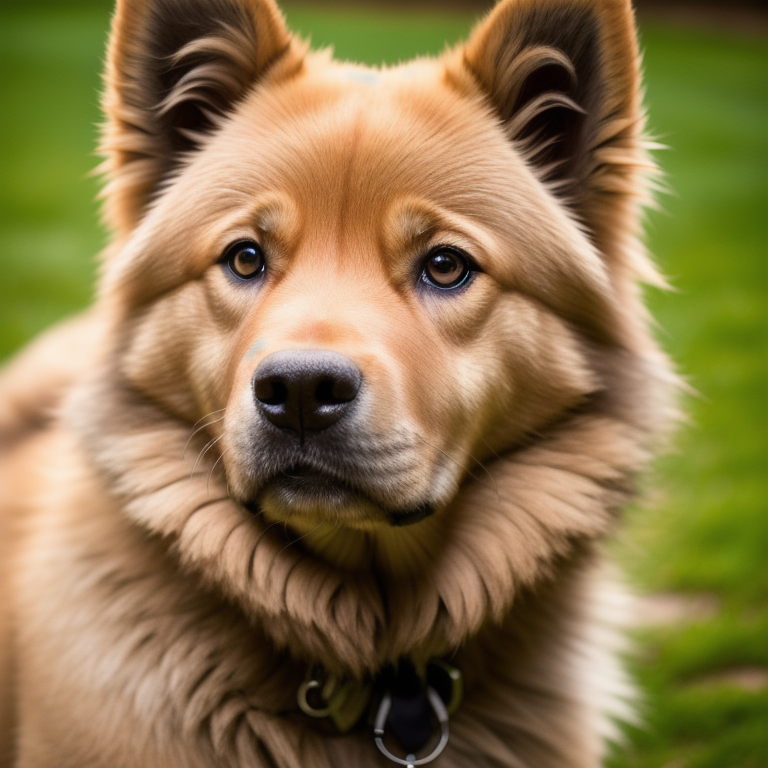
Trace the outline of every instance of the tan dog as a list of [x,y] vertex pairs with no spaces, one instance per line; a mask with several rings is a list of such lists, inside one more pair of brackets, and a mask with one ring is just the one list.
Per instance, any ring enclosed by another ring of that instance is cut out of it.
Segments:
[[649,165],[644,149],[635,34],[629,0],[503,0],[465,45],[442,56],[380,71],[333,61],[327,53],[312,54],[288,32],[272,0],[120,0],[114,22],[106,80],[106,215],[114,230],[94,311],[40,341],[11,365],[2,381],[3,478],[2,719],[7,763],[25,768],[352,767],[405,765],[434,756],[437,768],[496,766],[550,768],[598,766],[630,691],[615,659],[616,639],[605,620],[607,588],[597,543],[612,527],[667,418],[668,366],[650,336],[636,281],[657,279],[636,238]]

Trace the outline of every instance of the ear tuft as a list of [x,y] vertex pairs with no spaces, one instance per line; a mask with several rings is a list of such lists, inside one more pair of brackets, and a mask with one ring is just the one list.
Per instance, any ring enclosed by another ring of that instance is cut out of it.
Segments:
[[640,64],[631,0],[502,0],[476,30],[464,50],[463,63],[486,96],[507,135],[534,172],[577,219],[609,267],[616,286],[622,286],[621,302],[641,308],[631,280],[619,280],[619,275],[663,286],[639,239],[642,206],[649,203],[657,168],[646,152],[652,146],[643,135],[645,118],[641,103]]
[[120,232],[133,229],[159,187],[187,153],[194,150],[290,46],[292,39],[273,0],[118,0],[109,49],[104,107],[108,119],[101,148],[108,159],[102,168],[110,179],[104,194],[106,219]]
[[639,97],[639,61],[630,0],[503,0],[479,27],[465,49],[464,62],[486,92],[507,133],[538,174],[582,215],[592,187],[614,183],[605,177],[622,166],[647,165],[639,139],[643,120]]
[[155,115],[168,137],[171,152],[193,149],[257,78],[255,58],[247,55],[255,50],[256,42],[253,37],[253,30],[228,26],[225,22],[220,22],[219,29],[189,42],[178,50],[161,58],[167,62],[166,67],[158,72],[158,96],[166,94],[156,106]]

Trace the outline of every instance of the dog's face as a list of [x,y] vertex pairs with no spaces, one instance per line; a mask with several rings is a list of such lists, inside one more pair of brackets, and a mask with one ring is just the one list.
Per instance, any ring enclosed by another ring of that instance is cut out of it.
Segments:
[[142,290],[162,291],[139,320],[131,347],[131,375],[144,389],[193,420],[226,408],[219,432],[227,477],[234,495],[278,518],[301,516],[351,525],[408,524],[446,505],[476,460],[509,447],[530,429],[541,427],[584,397],[593,384],[573,333],[530,276],[541,270],[576,274],[586,293],[599,294],[604,273],[585,237],[545,192],[480,103],[459,99],[443,81],[440,67],[377,73],[329,66],[248,99],[202,154],[195,158],[138,229],[134,264],[142,265]]
[[628,495],[662,411],[657,383],[667,370],[648,332],[637,280],[654,274],[636,237],[648,166],[643,144],[637,56],[630,0],[503,0],[463,46],[434,59],[381,70],[333,62],[327,53],[312,54],[288,32],[272,0],[118,0],[106,79],[106,216],[116,232],[104,263],[99,306],[113,325],[107,359],[69,399],[65,413],[126,517],[170,546],[182,566],[240,606],[276,644],[305,659],[361,675],[410,653],[427,658],[452,652],[492,619],[501,620],[521,590],[540,581],[606,531]]
[[[607,3],[549,3],[543,16],[530,3],[505,3],[477,32],[468,46],[444,57],[379,71],[333,62],[324,54],[306,55],[267,0],[190,4],[187,27],[172,25],[173,2],[124,3],[119,10],[111,57],[113,126],[110,141],[117,184],[112,193],[112,215],[121,234],[119,251],[106,268],[104,294],[117,297],[128,318],[123,369],[132,384],[189,424],[204,418],[232,496],[248,507],[306,530],[322,523],[368,529],[412,524],[451,505],[462,483],[475,475],[478,463],[521,445],[588,399],[603,386],[590,361],[594,345],[615,344],[623,331],[614,267],[604,252],[613,235],[605,220],[622,173],[621,149],[637,134],[635,90],[611,76],[635,50],[619,33],[627,12]],[[142,157],[125,142],[143,99],[152,100],[156,123],[139,138],[158,143]],[[150,52],[168,68],[155,73],[146,62]]]

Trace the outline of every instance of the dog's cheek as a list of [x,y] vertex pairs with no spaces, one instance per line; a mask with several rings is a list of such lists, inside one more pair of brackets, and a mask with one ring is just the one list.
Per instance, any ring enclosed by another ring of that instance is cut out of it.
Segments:
[[579,336],[562,320],[540,305],[519,294],[511,293],[498,302],[487,326],[488,331],[482,345],[477,345],[474,366],[482,366],[486,358],[485,403],[474,420],[478,437],[476,449],[479,455],[506,450],[522,442],[526,436],[555,422],[581,403],[600,386],[598,378],[590,368]]
[[253,401],[249,386],[238,386],[237,380],[232,390],[230,399],[226,404],[226,414],[223,423],[222,438],[220,446],[230,494],[237,499],[246,499],[252,496],[254,488],[257,484],[255,469],[249,459],[253,451]]
[[198,283],[188,284],[165,296],[136,315],[129,325],[126,353],[123,358],[123,373],[134,386],[181,419],[196,421],[201,415],[219,407],[227,392],[225,371],[230,344],[228,336],[214,320]]
[[506,386],[491,322],[499,288],[487,277],[480,276],[469,289],[458,295],[440,294],[433,292],[418,296],[411,309],[400,322],[380,322],[378,327],[389,329],[381,337],[381,346],[387,350],[386,363],[380,371],[387,386],[374,386],[375,391],[387,391],[396,407],[380,422],[375,417],[380,408],[373,408],[375,424],[379,429],[391,428],[393,412],[418,436],[419,460],[412,470],[420,475],[422,484],[429,487],[437,503],[444,503],[453,495],[473,457],[473,444],[477,435],[477,419],[485,412],[492,391],[502,382]]
[[441,293],[431,290],[422,294],[421,301],[429,318],[429,324],[433,327],[436,334],[455,350],[469,348],[481,341],[483,337],[488,335],[488,324],[502,295],[499,285],[487,275],[477,273],[465,288],[460,288],[454,296],[451,292]]

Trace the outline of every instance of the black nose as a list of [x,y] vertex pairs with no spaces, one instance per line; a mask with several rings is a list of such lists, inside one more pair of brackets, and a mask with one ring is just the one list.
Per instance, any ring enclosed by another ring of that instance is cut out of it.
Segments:
[[350,410],[361,386],[362,376],[356,365],[348,358],[338,353],[318,350],[285,350],[274,353],[263,360],[254,373],[253,384],[257,407],[270,422],[278,427],[297,433],[302,443],[307,433],[318,432],[330,427]]

